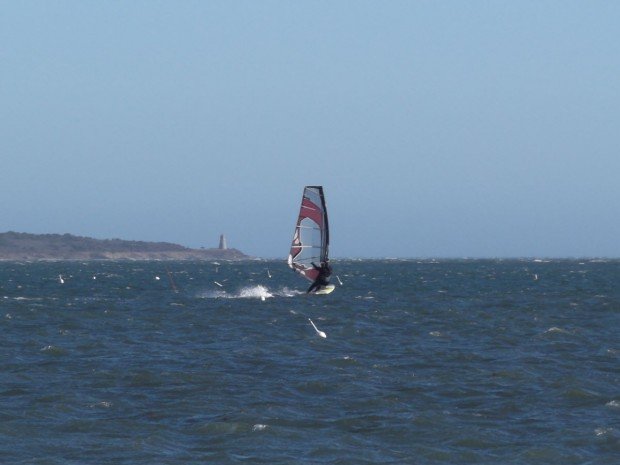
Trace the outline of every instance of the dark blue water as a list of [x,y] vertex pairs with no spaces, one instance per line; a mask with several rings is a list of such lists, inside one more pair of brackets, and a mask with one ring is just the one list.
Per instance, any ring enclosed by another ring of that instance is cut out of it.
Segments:
[[[0,463],[15,464],[385,464],[620,464],[620,261],[580,261],[335,261],[334,272],[343,282],[330,296],[307,296],[302,293],[307,285],[281,262],[209,263],[108,262],[0,263]],[[328,335],[321,339],[307,318]]]

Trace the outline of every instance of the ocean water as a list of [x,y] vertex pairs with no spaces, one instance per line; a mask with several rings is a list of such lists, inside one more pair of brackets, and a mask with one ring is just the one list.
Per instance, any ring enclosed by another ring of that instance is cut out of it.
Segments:
[[21,464],[615,464],[620,463],[620,261],[573,260],[356,261],[333,261],[336,290],[329,296],[305,296],[306,283],[279,261],[228,263],[94,262],[0,263],[0,464]]

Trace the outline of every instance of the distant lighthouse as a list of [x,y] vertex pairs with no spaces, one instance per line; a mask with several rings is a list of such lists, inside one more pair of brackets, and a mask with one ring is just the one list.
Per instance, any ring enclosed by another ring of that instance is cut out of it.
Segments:
[[226,250],[227,248],[226,239],[223,233],[220,236],[219,245],[219,249],[222,250]]

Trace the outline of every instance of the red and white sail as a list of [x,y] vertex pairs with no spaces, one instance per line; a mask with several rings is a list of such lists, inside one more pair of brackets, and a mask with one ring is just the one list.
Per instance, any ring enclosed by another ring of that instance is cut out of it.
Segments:
[[329,230],[326,205],[322,186],[305,186],[303,194],[300,210],[295,229],[288,260],[289,266],[310,281],[314,281],[319,272],[313,267],[312,263],[317,265],[328,260]]

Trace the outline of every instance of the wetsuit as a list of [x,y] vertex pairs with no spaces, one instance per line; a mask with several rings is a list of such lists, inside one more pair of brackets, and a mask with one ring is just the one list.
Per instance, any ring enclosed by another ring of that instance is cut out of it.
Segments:
[[314,263],[312,263],[313,268],[318,271],[318,276],[308,289],[307,293],[320,289],[320,288],[329,284],[329,278],[331,274],[331,268],[328,263],[321,263],[321,266],[318,266]]

